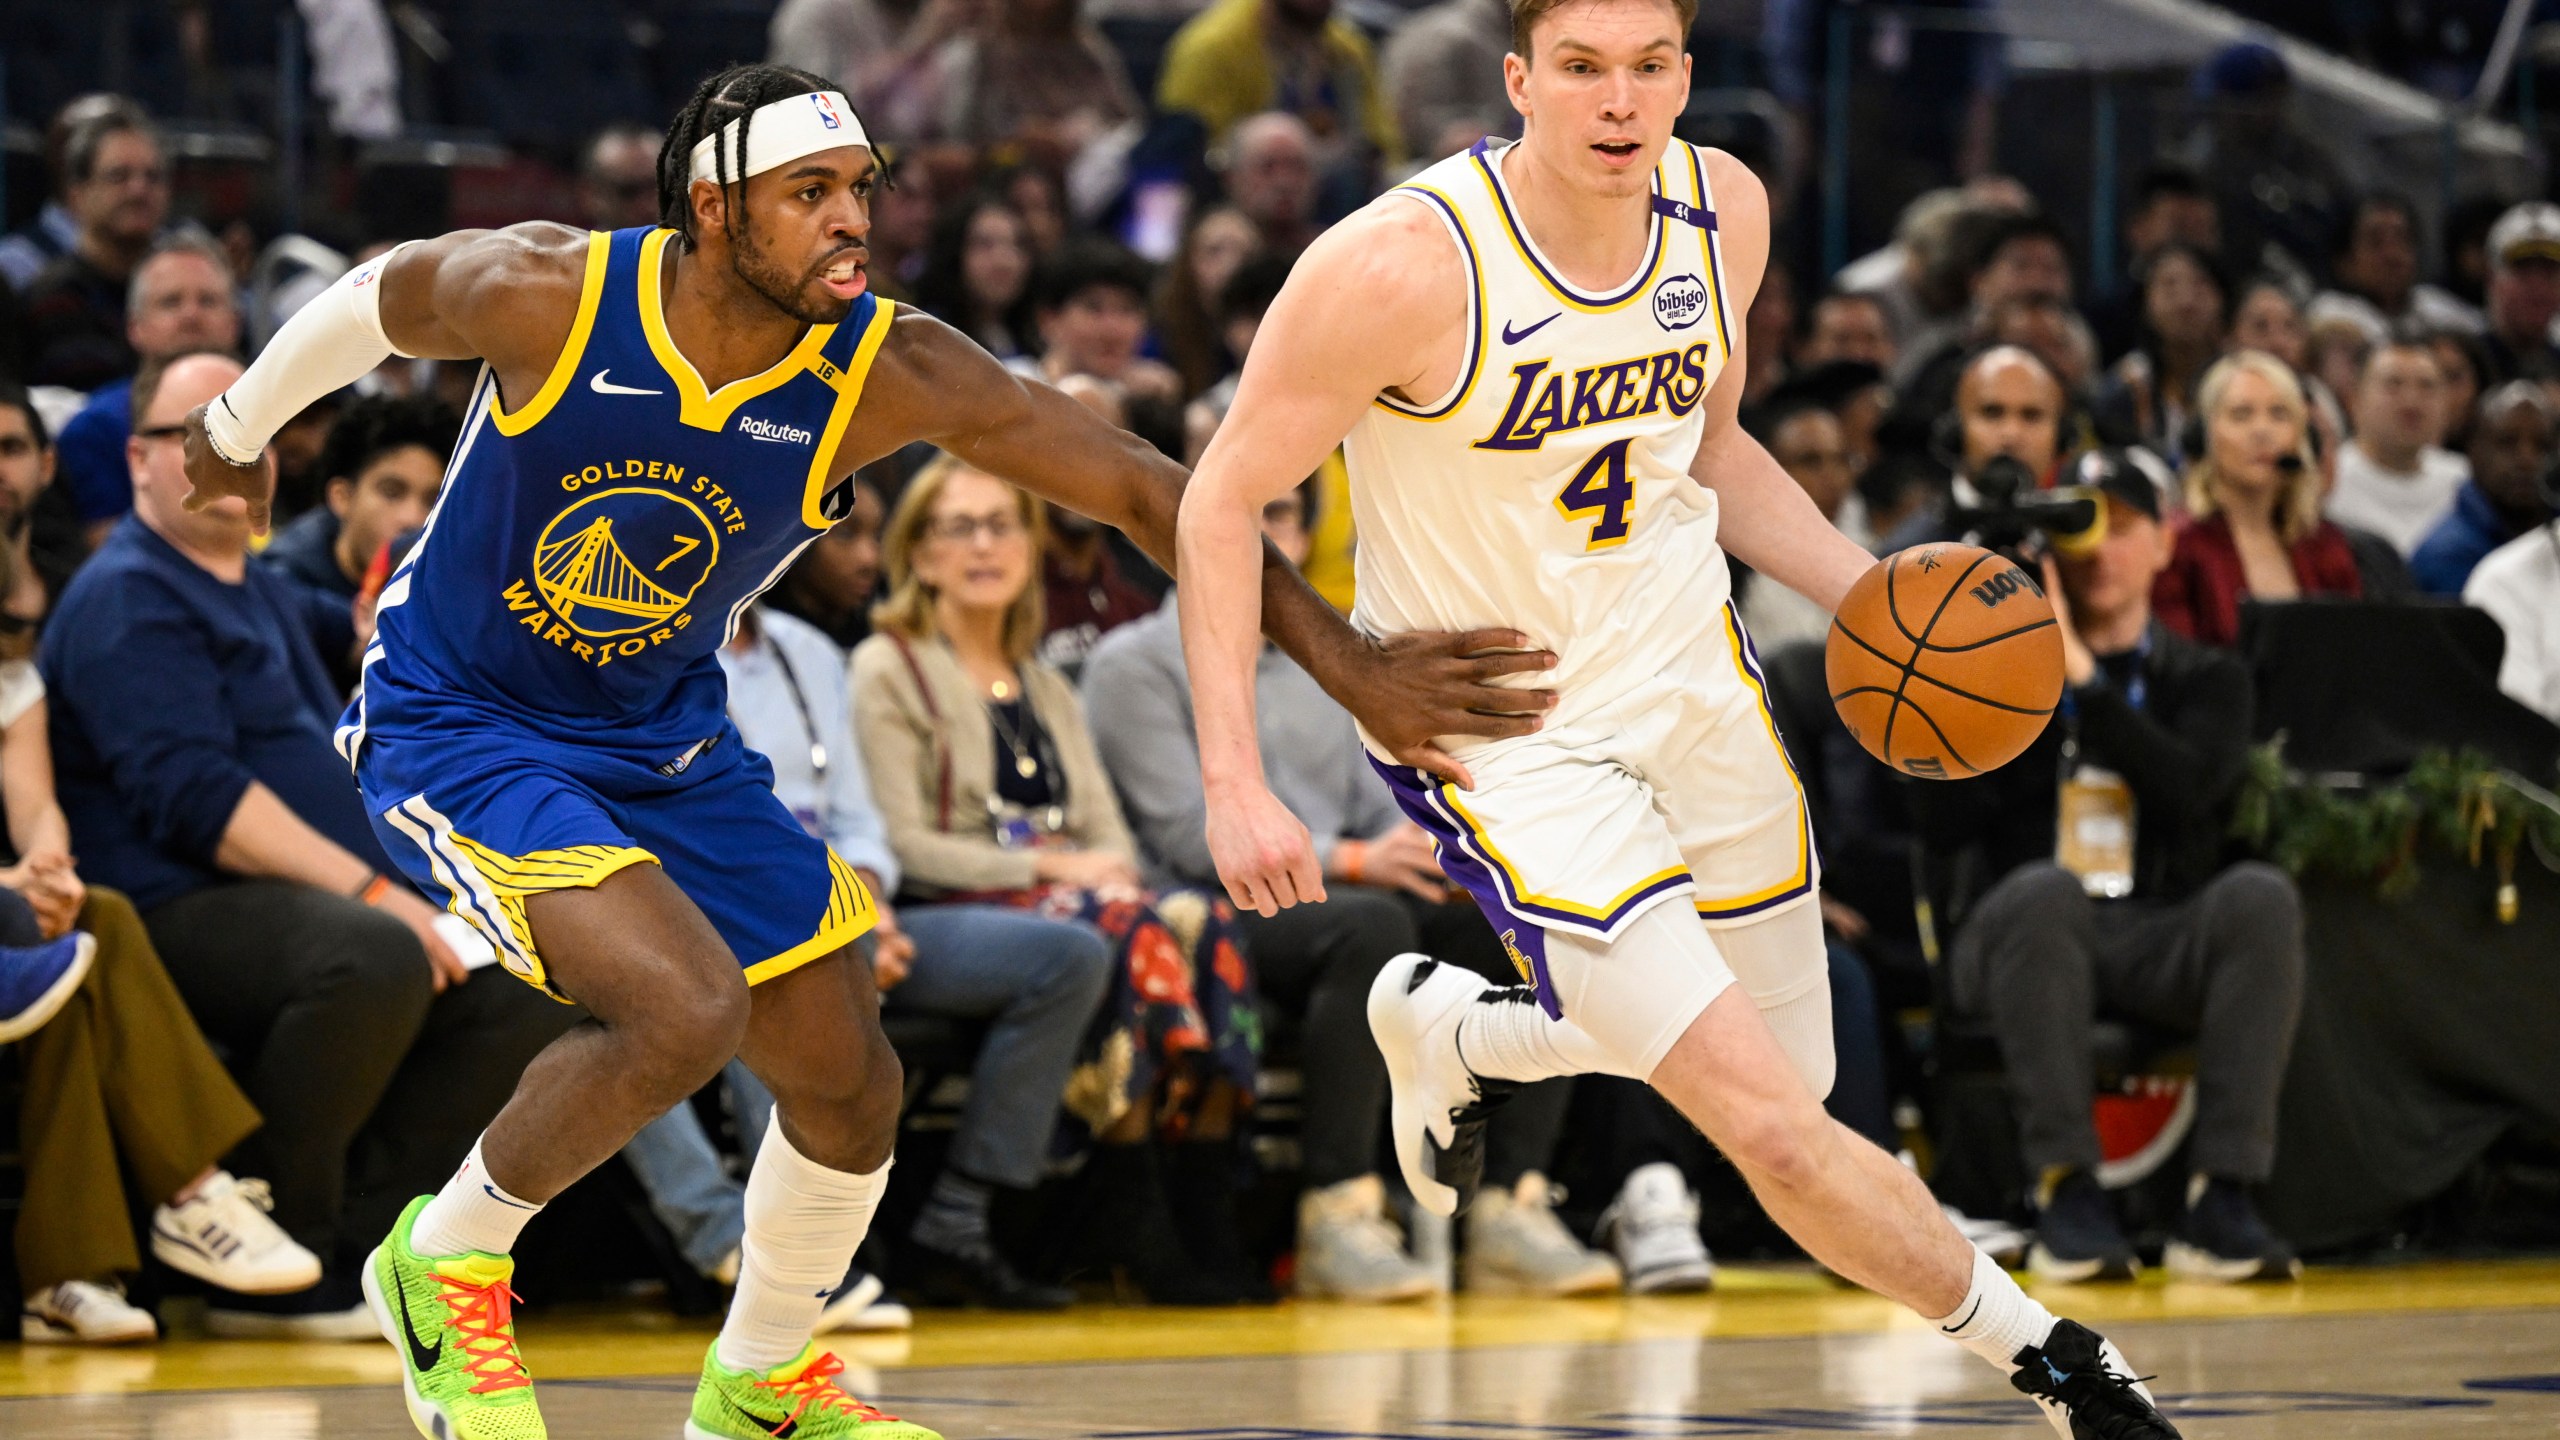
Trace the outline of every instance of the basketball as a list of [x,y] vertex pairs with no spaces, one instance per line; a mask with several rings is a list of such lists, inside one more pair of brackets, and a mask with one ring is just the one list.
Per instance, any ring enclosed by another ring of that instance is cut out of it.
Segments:
[[2008,559],[1978,547],[1944,542],[1900,551],[1862,576],[1840,605],[1826,645],[1826,671],[1829,693],[1850,733],[1870,752],[1904,774],[1933,779],[1965,778],[1997,768],[2023,752],[2044,729],[2061,695],[2064,676],[2062,639],[2049,605],[2037,583]]

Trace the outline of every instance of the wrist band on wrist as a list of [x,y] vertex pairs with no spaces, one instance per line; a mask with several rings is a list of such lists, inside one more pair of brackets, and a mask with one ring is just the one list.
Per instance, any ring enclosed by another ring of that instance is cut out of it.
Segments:
[[1337,847],[1341,862],[1345,882],[1354,884],[1361,883],[1365,867],[1366,843],[1358,840],[1343,840]]
[[389,877],[375,871],[354,893],[361,903],[368,906],[376,905],[391,889],[392,883]]
[[[237,468],[247,468],[257,463],[264,445],[250,443],[243,432],[246,427],[232,407],[227,391],[207,406],[205,413],[205,433],[209,445],[220,459]],[[234,452],[246,449],[247,458],[241,458]]]

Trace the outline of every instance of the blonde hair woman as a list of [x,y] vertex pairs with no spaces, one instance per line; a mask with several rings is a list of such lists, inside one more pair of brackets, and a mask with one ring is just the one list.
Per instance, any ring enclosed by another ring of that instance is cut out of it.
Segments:
[[2197,399],[2205,421],[2205,451],[2187,470],[2185,485],[2190,517],[2179,531],[2170,565],[2155,584],[2154,609],[2162,622],[2183,635],[2209,644],[2232,645],[2238,638],[2240,601],[2362,596],[2361,579],[2348,538],[2320,515],[2322,480],[2311,444],[2307,396],[2294,370],[2264,352],[2244,351],[2225,357],[2204,374]]
[[874,611],[875,634],[854,651],[852,673],[857,734],[909,899],[1005,903],[1096,928],[1115,950],[1115,982],[1067,1090],[1067,1109],[1097,1137],[1087,1172],[1095,1192],[1094,1259],[1125,1269],[1151,1299],[1172,1303],[1230,1303],[1269,1296],[1243,1263],[1226,1193],[1185,1196],[1185,1224],[1176,1230],[1155,1141],[1174,1140],[1176,1169],[1211,1191],[1233,1184],[1235,1116],[1253,1093],[1259,1025],[1249,973],[1224,901],[1197,891],[1152,895],[1140,888],[1136,852],[1073,685],[1033,657],[1041,632],[1041,510],[1026,493],[944,455],[914,477],[892,513],[883,541],[891,593]]

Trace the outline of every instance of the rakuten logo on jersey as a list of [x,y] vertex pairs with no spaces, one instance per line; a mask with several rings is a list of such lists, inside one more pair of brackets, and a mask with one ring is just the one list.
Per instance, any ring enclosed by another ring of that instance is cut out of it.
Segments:
[[739,423],[739,433],[761,441],[806,445],[812,443],[815,437],[811,432],[797,427],[779,424],[753,417],[742,417]]

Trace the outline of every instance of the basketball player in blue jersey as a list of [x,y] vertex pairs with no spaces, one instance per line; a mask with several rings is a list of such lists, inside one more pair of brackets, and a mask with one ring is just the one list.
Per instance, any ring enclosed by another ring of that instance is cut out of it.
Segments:
[[[585,1007],[590,1018],[542,1055],[447,1187],[413,1203],[365,1269],[367,1301],[402,1358],[410,1416],[434,1440],[527,1440],[545,1433],[513,1336],[510,1249],[534,1212],[738,1055],[774,1090],[780,1111],[751,1169],[738,1292],[705,1364],[686,1432],[694,1440],[915,1440],[930,1434],[861,1405],[831,1381],[840,1364],[810,1343],[818,1313],[845,1273],[884,1188],[902,1087],[868,966],[851,945],[878,917],[870,883],[807,834],[770,793],[770,770],[729,725],[717,655],[745,608],[848,508],[854,469],[920,440],[1123,530],[1168,563],[1183,472],[1050,388],[1018,379],[948,326],[866,294],[864,235],[879,166],[845,97],[817,76],[752,65],[707,80],[671,128],[660,162],[661,226],[592,234],[539,223],[410,243],[360,268],[295,316],[234,388],[188,418],[189,504],[239,506],[263,529],[272,481],[262,447],[287,418],[395,354],[486,361],[437,510],[383,595],[360,686],[337,737],[388,849],[411,882],[474,927],[516,976]],[[1487,684],[1547,663],[1511,631],[1365,641],[1270,553],[1260,558],[1273,637],[1413,763],[1447,768],[1435,732],[1522,733],[1515,692]],[[345,890],[371,896],[391,880],[351,872]]]
[[1475,893],[1528,983],[1504,988],[1417,955],[1390,963],[1373,988],[1369,1017],[1390,1070],[1395,1149],[1416,1198],[1443,1214],[1462,1206],[1480,1174],[1483,1112],[1513,1084],[1600,1071],[1649,1081],[1727,1152],[1776,1221],[1832,1270],[1908,1306],[2007,1374],[2067,1438],[2175,1436],[2111,1343],[2047,1312],[1953,1228],[1916,1175],[1824,1114],[1833,1058],[1810,826],[1727,586],[1726,552],[1831,610],[1871,565],[1738,424],[1746,314],[1770,248],[1767,197],[1744,165],[1673,138],[1690,86],[1691,0],[1514,0],[1506,83],[1524,133],[1433,165],[1315,241],[1262,324],[1230,415],[1203,458],[1180,513],[1181,609],[1215,858],[1234,903],[1264,912],[1324,896],[1306,830],[1273,798],[1261,775],[1252,680],[1260,599],[1251,577],[1259,509],[1345,444],[1360,542],[1354,624],[1372,634],[1503,625],[1553,651],[1555,701],[1535,735],[1451,741],[1465,784],[1398,764],[1396,738],[1370,733],[1380,769],[1413,819],[1434,834],[1446,874]]

